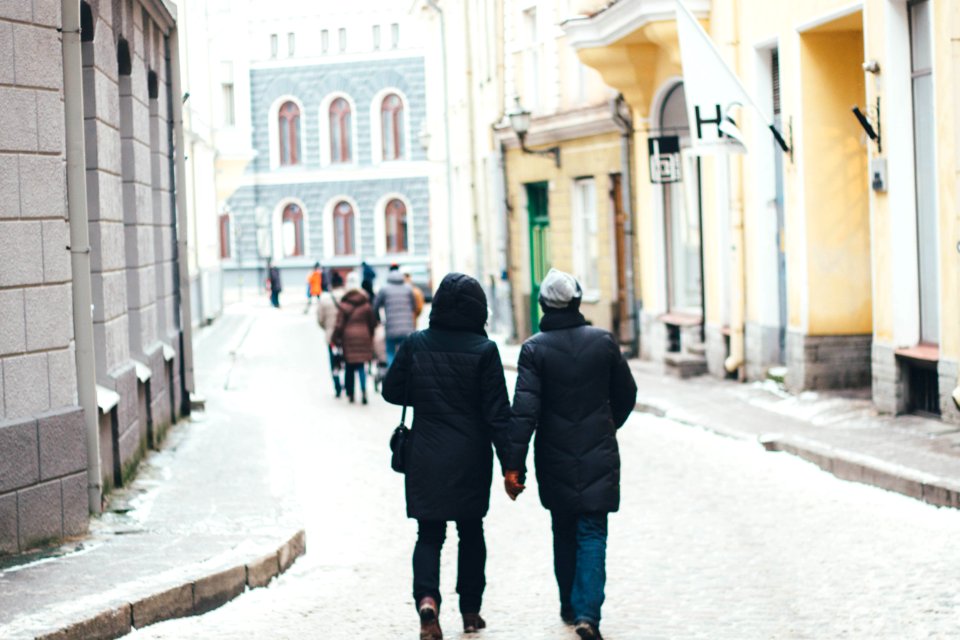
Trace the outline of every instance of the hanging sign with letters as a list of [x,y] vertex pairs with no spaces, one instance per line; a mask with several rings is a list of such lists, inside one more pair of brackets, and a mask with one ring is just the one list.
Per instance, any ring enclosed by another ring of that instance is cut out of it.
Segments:
[[680,145],[679,136],[666,136],[656,137],[650,136],[648,140],[648,147],[650,162],[650,181],[654,184],[676,183],[682,180]]

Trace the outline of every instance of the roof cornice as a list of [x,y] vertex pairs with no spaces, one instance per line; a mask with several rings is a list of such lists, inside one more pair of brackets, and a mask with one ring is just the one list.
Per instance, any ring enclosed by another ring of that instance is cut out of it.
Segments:
[[[581,49],[608,46],[652,22],[675,20],[676,0],[618,0],[592,16],[584,16],[572,18],[565,21],[561,25],[568,37],[571,45],[576,49]],[[695,16],[702,18],[709,17],[712,0],[686,0],[687,6]]]

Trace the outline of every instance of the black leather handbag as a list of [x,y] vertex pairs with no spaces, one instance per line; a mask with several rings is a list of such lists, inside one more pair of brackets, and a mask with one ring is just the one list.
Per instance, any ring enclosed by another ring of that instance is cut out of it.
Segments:
[[406,467],[406,449],[407,441],[411,435],[411,431],[405,424],[407,405],[404,403],[400,424],[395,429],[390,439],[390,448],[392,453],[391,460],[391,468],[398,473],[405,473]]

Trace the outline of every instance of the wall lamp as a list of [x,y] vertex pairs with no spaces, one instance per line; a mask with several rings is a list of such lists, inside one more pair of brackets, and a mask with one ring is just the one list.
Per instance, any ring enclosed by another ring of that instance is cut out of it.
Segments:
[[511,127],[519,141],[520,147],[524,153],[547,156],[552,156],[557,168],[561,167],[560,152],[560,146],[555,146],[542,150],[532,150],[528,148],[525,143],[525,138],[529,130],[531,119],[531,112],[522,107],[519,97],[515,97],[515,107],[508,115]]

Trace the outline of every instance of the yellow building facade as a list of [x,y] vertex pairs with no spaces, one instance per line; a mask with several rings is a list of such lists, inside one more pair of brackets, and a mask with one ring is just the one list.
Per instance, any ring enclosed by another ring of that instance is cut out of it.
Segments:
[[[508,103],[502,118],[494,128],[495,144],[502,149],[502,176],[507,212],[509,270],[516,334],[522,338],[539,330],[538,284],[551,266],[575,274],[584,289],[582,312],[592,324],[616,332],[627,347],[633,338],[629,281],[632,265],[627,239],[630,198],[630,137],[623,121],[617,93],[602,81],[598,72],[583,64],[558,26],[566,16],[564,4],[550,0],[505,0],[503,5],[505,53],[504,85]],[[522,145],[512,126],[510,116],[518,110],[530,111],[531,120]]]
[[[876,406],[889,413],[921,412],[960,423],[958,377],[960,351],[960,221],[956,190],[958,168],[957,116],[960,8],[943,0],[790,1],[748,0],[686,0],[723,58],[764,113],[742,108],[732,112],[747,151],[742,154],[697,155],[687,113],[674,3],[657,0],[573,3],[580,15],[564,21],[563,28],[580,59],[623,95],[632,110],[636,243],[642,354],[688,374],[708,370],[715,375],[751,379],[783,375],[792,390],[870,386]],[[673,146],[674,181],[664,181],[650,165],[651,150]],[[770,119],[782,134],[790,152],[780,151],[767,127]]]

